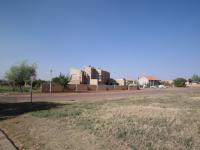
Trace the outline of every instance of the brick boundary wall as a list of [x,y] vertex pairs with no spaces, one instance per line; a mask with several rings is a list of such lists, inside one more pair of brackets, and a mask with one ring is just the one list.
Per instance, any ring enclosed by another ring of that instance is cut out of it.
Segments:
[[97,91],[97,86],[95,85],[88,85],[88,91]]
[[[64,88],[60,85],[56,84],[52,84],[51,86],[51,90],[53,93],[62,92],[64,91]],[[42,91],[43,93],[47,93],[50,92],[50,85],[45,83],[46,84],[42,84]]]
[[[65,89],[60,85],[56,84],[52,84],[52,88],[51,89],[52,93],[67,92],[81,92],[98,91],[105,91],[122,90],[138,90],[137,86],[128,86],[130,87],[126,86],[112,85],[100,85],[96,86],[96,85],[79,84],[75,85],[77,84],[71,84],[67,85]],[[51,91],[49,91],[50,89],[50,85],[46,83],[44,84],[42,84],[42,90],[41,88],[42,93],[47,93]]]

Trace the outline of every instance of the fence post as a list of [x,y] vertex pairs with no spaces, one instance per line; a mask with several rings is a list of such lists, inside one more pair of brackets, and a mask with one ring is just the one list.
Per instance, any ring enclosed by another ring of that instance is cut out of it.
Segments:
[[76,93],[78,91],[77,84],[76,85]]
[[98,91],[98,83],[96,86],[96,91]]

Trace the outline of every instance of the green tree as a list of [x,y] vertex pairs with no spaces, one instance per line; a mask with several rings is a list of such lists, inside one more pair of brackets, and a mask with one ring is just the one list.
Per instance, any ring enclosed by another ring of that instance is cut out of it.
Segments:
[[195,74],[192,76],[192,80],[198,82],[200,82],[200,76],[199,76]]
[[7,71],[5,76],[6,76],[7,79],[11,82],[13,86],[18,86],[21,92],[23,92],[23,87],[25,84],[26,83],[30,82],[30,77],[32,76],[36,76],[36,64],[28,64],[27,61],[23,61],[23,62],[17,65],[13,65],[9,70],[10,71]]
[[177,87],[186,87],[186,84],[187,80],[183,78],[176,78],[173,83],[174,83],[174,86]]
[[47,82],[47,81],[39,79],[35,80],[34,80],[32,84],[32,85],[34,88],[38,88],[41,87],[42,84],[46,82]]
[[68,85],[69,81],[70,83],[71,77],[68,75],[66,75],[66,76],[60,73],[60,75],[59,76],[52,79],[52,82],[55,83],[56,83],[64,87],[65,89],[66,85]]

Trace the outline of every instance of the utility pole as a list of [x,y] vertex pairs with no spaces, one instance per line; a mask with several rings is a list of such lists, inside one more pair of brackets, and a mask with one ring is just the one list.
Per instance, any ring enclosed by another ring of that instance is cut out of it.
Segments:
[[31,79],[31,83],[30,94],[30,99],[32,105],[32,84],[35,77],[36,76],[31,76],[30,79]]
[[52,92],[52,74],[53,70],[51,68],[50,73],[50,88],[49,91],[51,95]]

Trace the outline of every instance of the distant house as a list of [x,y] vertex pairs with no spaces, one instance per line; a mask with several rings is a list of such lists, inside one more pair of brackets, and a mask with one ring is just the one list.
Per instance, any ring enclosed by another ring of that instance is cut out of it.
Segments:
[[70,69],[71,81],[69,84],[82,84],[99,85],[105,85],[109,83],[110,79],[110,74],[109,72],[98,68],[98,69],[95,68],[91,66],[86,66],[84,69],[84,70],[72,68]]
[[87,80],[88,80],[85,72],[79,69],[73,68],[71,68],[70,71],[71,80],[69,84],[87,84]]
[[173,82],[173,80],[162,80],[159,82],[163,85],[168,86],[172,86]]
[[152,87],[160,85],[160,79],[159,81],[156,77],[152,76],[143,76],[139,78],[138,81],[140,86],[147,87]]
[[130,78],[126,80],[126,85],[138,85],[138,81],[133,79],[130,79]]
[[126,86],[126,79],[124,78],[120,79],[116,79],[117,84],[121,86]]

